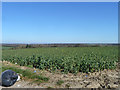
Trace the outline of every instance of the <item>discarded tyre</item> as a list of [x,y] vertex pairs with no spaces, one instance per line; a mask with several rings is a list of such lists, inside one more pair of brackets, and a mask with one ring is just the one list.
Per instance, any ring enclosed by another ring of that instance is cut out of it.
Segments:
[[18,79],[18,75],[16,74],[17,73],[11,70],[7,70],[3,72],[2,73],[1,78],[2,82],[1,80],[2,84],[2,86],[8,87],[14,85],[14,84],[17,80]]

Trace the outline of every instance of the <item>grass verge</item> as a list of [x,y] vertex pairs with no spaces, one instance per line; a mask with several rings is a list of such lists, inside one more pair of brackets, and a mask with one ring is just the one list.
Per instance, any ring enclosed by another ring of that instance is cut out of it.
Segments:
[[10,66],[6,65],[8,66],[2,65],[2,72],[9,69],[10,70],[12,70],[19,74],[23,74],[21,75],[27,79],[32,79],[32,81],[39,83],[47,82],[49,79],[48,77],[45,77],[41,75],[39,75],[35,73],[34,73],[28,69],[27,70],[23,70],[15,67]]

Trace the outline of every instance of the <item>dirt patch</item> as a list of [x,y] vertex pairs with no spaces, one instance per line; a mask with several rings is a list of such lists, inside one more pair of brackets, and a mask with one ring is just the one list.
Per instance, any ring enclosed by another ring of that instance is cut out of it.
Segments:
[[[38,69],[32,68],[27,67],[23,66],[16,65],[5,61],[5,62],[2,63],[5,65],[10,65],[15,67],[18,68],[25,69],[23,70],[29,69],[34,72],[35,70],[37,74],[42,74],[42,75],[50,78],[50,79],[47,83],[43,83],[39,84],[35,83],[30,80],[21,80],[15,83],[13,86],[7,88],[51,88],[49,87],[54,88],[69,88],[67,87],[72,88],[110,88],[108,89],[113,88],[118,88],[118,85],[120,85],[120,77],[118,77],[119,70],[118,68],[114,70],[106,70],[98,72],[91,73],[85,74],[87,73],[81,73],[81,72],[76,75],[70,74],[72,73],[64,74],[60,73],[59,71],[54,73],[52,73],[48,71],[43,70],[43,71]],[[60,85],[57,85],[58,80],[61,80],[65,82]]]

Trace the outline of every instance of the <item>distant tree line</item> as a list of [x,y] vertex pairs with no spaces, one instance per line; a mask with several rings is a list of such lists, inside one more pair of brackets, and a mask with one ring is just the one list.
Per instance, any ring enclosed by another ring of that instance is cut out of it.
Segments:
[[45,47],[96,47],[109,46],[118,46],[118,44],[4,44],[1,46],[8,46],[15,47],[12,49],[26,48],[32,48]]

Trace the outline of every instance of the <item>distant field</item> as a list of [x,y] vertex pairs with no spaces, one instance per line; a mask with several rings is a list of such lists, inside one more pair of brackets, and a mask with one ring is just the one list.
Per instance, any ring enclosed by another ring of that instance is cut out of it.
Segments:
[[53,47],[35,48],[19,49],[13,50],[9,50],[7,49],[2,51],[3,55],[1,56],[3,56],[2,60],[11,61],[9,62],[20,64],[18,65],[25,66],[29,66],[41,69],[43,70],[43,69],[51,71],[59,70],[62,72],[66,73],[71,72],[69,73],[88,72],[92,72],[107,69],[115,69],[116,67],[116,62],[118,62],[118,47],[116,46],[110,46],[106,47]]
[[14,47],[7,47],[3,46],[2,49],[3,50],[10,49]]

